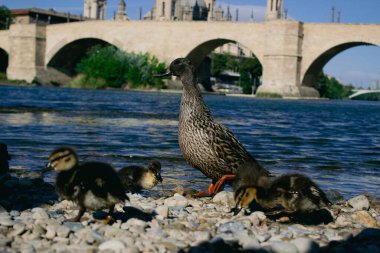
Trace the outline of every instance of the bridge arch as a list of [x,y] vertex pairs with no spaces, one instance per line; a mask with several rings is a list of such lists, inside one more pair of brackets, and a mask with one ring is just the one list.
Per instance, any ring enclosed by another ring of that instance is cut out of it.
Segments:
[[[199,44],[195,47],[187,54],[186,58],[188,58],[196,67],[200,65],[203,59],[214,50],[219,47],[225,44],[230,43],[239,44],[245,47],[246,46],[242,43],[237,42],[239,41],[223,38],[219,38],[215,39],[211,39]],[[250,48],[248,49],[252,52],[255,51]],[[260,63],[262,62],[259,58]],[[257,57],[256,54],[255,57]]]
[[336,45],[332,47],[325,51],[312,61],[305,72],[301,80],[301,84],[305,86],[316,87],[319,74],[320,74],[323,69],[324,66],[333,58],[340,53],[351,48],[361,46],[380,46],[380,45],[374,44],[373,43],[357,41],[358,42],[349,42]]
[[0,47],[0,73],[6,73],[6,71],[8,67],[9,59],[8,52],[4,50],[4,49]]
[[117,47],[117,45],[115,45],[102,39],[89,37],[91,38],[83,38],[74,40],[70,42],[62,42],[55,47],[52,52],[48,54],[50,57],[47,62],[47,67],[55,69],[69,76],[74,76],[76,73],[75,67],[86,54],[89,50],[96,46],[102,46],[113,45]]
[[211,72],[210,74],[211,68],[211,59],[207,56],[216,49],[226,44],[231,43],[236,44],[240,49],[243,48],[249,50],[250,54],[244,57],[256,57],[259,61],[262,67],[262,62],[258,59],[251,49],[247,47],[243,44],[235,40],[224,38],[218,38],[216,39],[210,39],[203,42],[197,45],[192,49],[190,51],[186,56],[194,65],[197,70],[198,74],[198,80],[203,86],[207,91],[212,91],[211,83],[210,78]]

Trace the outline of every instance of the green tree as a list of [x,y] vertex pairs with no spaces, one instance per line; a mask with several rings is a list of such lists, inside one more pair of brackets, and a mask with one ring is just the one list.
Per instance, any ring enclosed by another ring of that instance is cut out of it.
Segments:
[[231,70],[240,73],[240,85],[243,89],[243,94],[252,94],[252,86],[254,83],[254,79],[258,79],[262,74],[262,66],[257,58],[238,57],[228,54],[212,54],[212,62],[211,75],[216,76],[223,72],[225,70]]
[[352,93],[353,85],[345,86],[336,79],[333,77],[329,77],[322,72],[321,72],[319,76],[317,89],[319,92],[321,97],[333,99],[337,99],[348,98]]
[[8,29],[10,24],[12,23],[12,17],[11,12],[6,6],[2,5],[1,7],[0,5],[0,30]]
[[153,73],[159,73],[165,71],[165,64],[158,61],[158,59],[148,54],[137,54],[124,52],[113,46],[109,46],[105,47],[95,47],[90,50],[77,66],[77,72],[83,75],[83,85],[88,87],[89,86],[101,87],[106,86],[117,88],[127,84],[129,86],[133,88],[141,86],[147,86],[160,88],[164,85],[162,79],[157,78],[153,78]]

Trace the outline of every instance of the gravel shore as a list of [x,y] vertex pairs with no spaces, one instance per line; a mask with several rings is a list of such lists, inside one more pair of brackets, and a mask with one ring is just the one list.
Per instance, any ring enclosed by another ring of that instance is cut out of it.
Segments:
[[129,194],[130,201],[116,207],[115,222],[110,226],[98,220],[107,213],[86,213],[80,222],[67,222],[66,220],[75,216],[77,211],[76,205],[69,201],[59,201],[52,185],[46,183],[35,174],[24,177],[6,175],[0,176],[0,252],[169,252],[274,252],[278,253],[347,252],[380,252],[380,201],[368,195],[360,195],[351,199],[338,201],[328,210],[322,210],[322,219],[331,214],[332,221],[326,224],[313,224],[318,218],[316,213],[303,219],[285,216],[277,217],[258,211],[250,213],[241,212],[235,217],[231,211],[234,206],[233,193],[228,191],[221,192],[212,198],[194,199],[175,192],[168,196],[157,198],[143,196],[139,194]]

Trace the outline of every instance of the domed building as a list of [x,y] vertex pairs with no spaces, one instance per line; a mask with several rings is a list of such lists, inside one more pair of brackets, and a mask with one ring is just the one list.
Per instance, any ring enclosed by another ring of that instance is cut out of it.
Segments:
[[203,21],[212,20],[214,10],[215,0],[156,0],[154,9],[150,14],[153,20],[171,20],[194,21],[200,20]]

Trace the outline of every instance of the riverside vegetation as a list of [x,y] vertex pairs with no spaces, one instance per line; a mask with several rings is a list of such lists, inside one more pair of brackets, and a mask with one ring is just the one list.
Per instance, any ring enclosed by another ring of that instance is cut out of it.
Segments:
[[159,73],[165,71],[165,64],[158,61],[156,57],[152,56],[147,53],[142,54],[130,53],[122,51],[113,46],[109,46],[105,47],[93,47],[79,63],[76,68],[77,72],[79,73],[78,77],[73,80],[70,85],[71,87],[90,88],[104,88],[108,87],[115,88],[154,88],[159,89],[163,88],[164,84],[162,80],[153,77],[153,73]]

